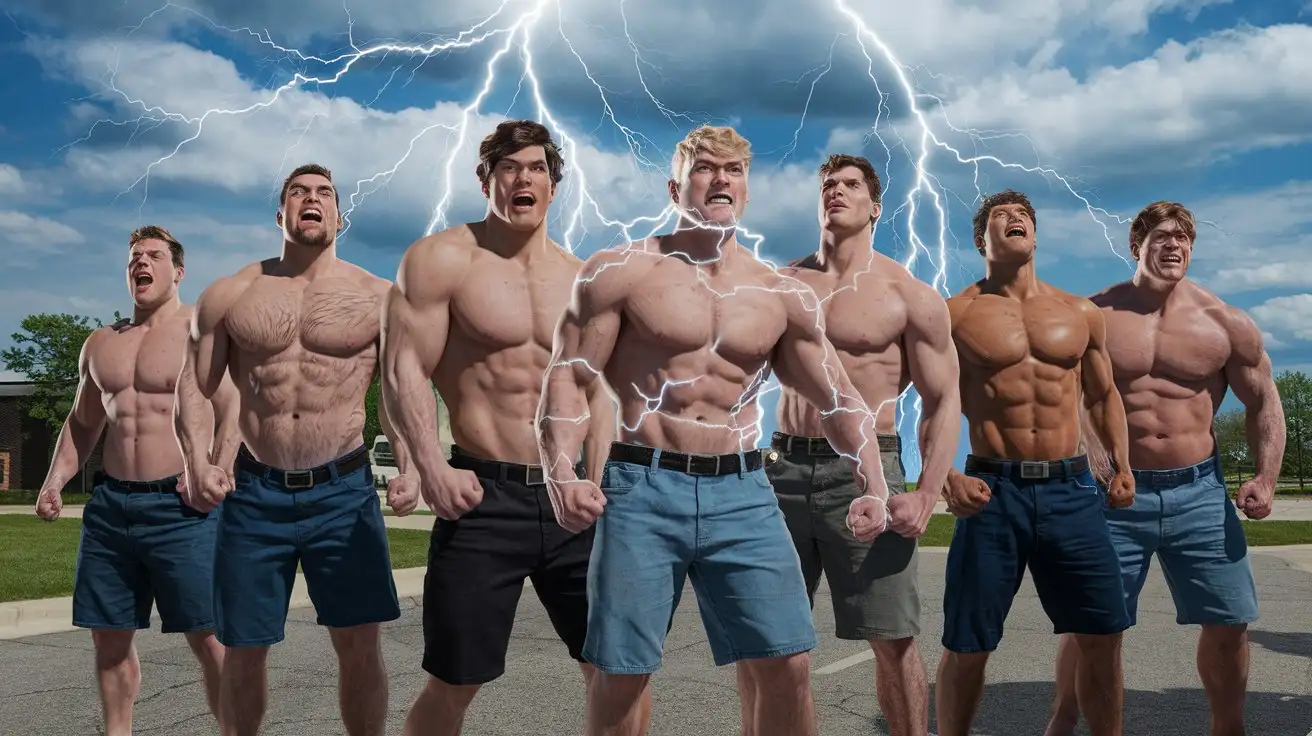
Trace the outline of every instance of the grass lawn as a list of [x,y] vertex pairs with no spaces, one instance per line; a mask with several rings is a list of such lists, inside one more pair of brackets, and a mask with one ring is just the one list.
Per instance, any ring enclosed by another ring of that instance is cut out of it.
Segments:
[[[0,491],[0,505],[25,505],[35,507],[39,493],[37,490],[12,490],[10,491]],[[85,494],[78,492],[64,492],[61,496],[64,506],[83,505],[90,499],[90,494]]]
[[[34,516],[4,515],[0,517],[0,602],[40,598],[68,596],[72,594],[81,520],[76,518],[64,518],[52,523],[44,522]],[[389,529],[388,534],[393,568],[421,567],[426,564],[430,533],[424,530]]]

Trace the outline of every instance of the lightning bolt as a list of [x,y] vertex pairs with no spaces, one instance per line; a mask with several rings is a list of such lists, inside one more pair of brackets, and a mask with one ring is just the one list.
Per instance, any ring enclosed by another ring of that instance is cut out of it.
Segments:
[[[193,9],[168,3],[147,16],[136,28],[168,9],[195,15],[214,28],[245,35],[303,67],[257,102],[238,108],[212,108],[196,116],[170,111],[122,92],[111,75],[108,86],[128,108],[142,111],[136,121],[97,120],[82,140],[88,139],[99,125],[158,125],[173,121],[194,131],[153,162],[119,196],[142,186],[142,208],[148,198],[150,174],[200,137],[210,119],[248,115],[275,105],[286,92],[310,86],[323,89],[339,82],[361,61],[390,54],[424,59],[501,40],[485,67],[483,79],[472,99],[462,108],[457,124],[434,123],[417,130],[402,156],[387,167],[357,181],[342,211],[346,235],[352,212],[392,179],[422,139],[440,129],[455,137],[441,165],[443,184],[424,231],[427,235],[447,227],[454,194],[454,161],[467,143],[471,116],[479,113],[496,85],[498,64],[515,51],[539,120],[549,126],[561,144],[571,175],[566,185],[573,193],[562,238],[564,248],[572,253],[588,234],[584,221],[589,214],[606,228],[620,230],[621,251],[631,243],[643,243],[674,219],[685,219],[672,203],[656,214],[623,221],[608,216],[588,185],[587,173],[578,158],[579,143],[553,113],[543,94],[534,64],[531,37],[549,7],[555,5],[558,35],[600,97],[605,120],[623,136],[633,160],[644,169],[661,170],[647,151],[660,149],[647,135],[619,117],[608,93],[565,32],[563,10],[550,0],[537,0],[519,14],[506,13],[510,0],[503,0],[492,14],[453,36],[426,44],[377,43],[361,47],[354,39],[354,22],[348,13],[349,51],[323,58],[277,44],[267,31],[220,26]],[[983,196],[978,182],[982,164],[1038,174],[1060,182],[1102,228],[1111,250],[1128,263],[1115,249],[1107,219],[1124,225],[1129,221],[1094,205],[1055,169],[1010,162],[991,155],[962,153],[937,134],[921,98],[936,102],[945,128],[981,144],[991,136],[952,125],[942,99],[915,88],[907,68],[874,30],[843,0],[833,0],[835,9],[848,25],[833,41],[852,34],[867,62],[867,74],[881,100],[870,132],[886,152],[886,176],[890,176],[894,147],[906,151],[914,169],[913,182],[891,218],[905,217],[909,251],[902,265],[913,275],[922,254],[934,269],[928,284],[948,296],[948,192],[930,168],[931,155],[938,150],[973,169],[977,200]],[[754,446],[764,434],[760,398],[780,388],[766,367],[754,374],[730,412],[735,424],[720,427],[736,433],[742,447]],[[889,107],[874,68],[878,59],[892,70],[896,86],[909,105],[918,140],[913,153],[905,140],[891,146],[878,132]],[[669,124],[693,123],[690,114],[676,112],[653,94],[643,70],[657,68],[642,58],[641,49],[630,33],[625,0],[619,0],[623,29],[642,91]],[[649,416],[661,413],[669,392],[696,380],[670,381],[650,395],[633,388],[646,404],[636,424],[624,427],[633,432]],[[806,298],[820,326],[825,301],[854,284],[818,299],[798,281],[784,277],[785,286],[773,290],[792,291],[795,298]],[[871,418],[896,403],[899,429],[909,413],[918,423],[921,407],[918,397],[911,413],[903,409],[910,389],[897,397],[860,410]],[[845,411],[860,397],[843,396],[836,386],[837,367],[832,356],[824,365],[832,391],[832,412]],[[760,254],[764,238],[736,223],[729,229],[745,242],[758,260],[777,268]],[[833,66],[833,46],[827,66],[814,80],[785,158],[795,150],[816,84]],[[702,262],[694,262],[699,281],[719,300],[731,298],[746,287],[723,292],[713,289]],[[931,210],[933,237],[923,237],[920,231],[921,209]],[[581,421],[587,416],[551,418],[563,421]],[[755,416],[755,421],[739,424],[742,415]],[[629,254],[615,265],[627,264]]]

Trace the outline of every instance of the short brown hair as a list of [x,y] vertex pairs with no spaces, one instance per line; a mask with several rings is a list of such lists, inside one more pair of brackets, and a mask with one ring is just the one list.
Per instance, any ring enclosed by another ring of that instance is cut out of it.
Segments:
[[989,196],[984,199],[973,218],[973,241],[980,252],[985,252],[982,242],[991,210],[997,206],[1018,204],[1022,206],[1037,230],[1037,217],[1033,205],[1025,194],[1011,189],[1007,189]]
[[861,171],[873,201],[881,204],[882,190],[881,182],[873,166],[867,158],[845,154],[832,154],[819,168],[819,175],[822,180],[829,174],[847,167],[855,167]]
[[476,174],[482,184],[487,184],[496,165],[504,158],[526,148],[534,146],[543,146],[549,173],[553,185],[558,184],[563,178],[564,161],[558,146],[552,138],[550,132],[544,125],[532,120],[512,120],[499,123],[493,132],[484,137],[479,146],[479,163],[476,168]]
[[1196,228],[1194,216],[1183,204],[1163,200],[1151,203],[1141,210],[1131,224],[1129,234],[1131,252],[1136,256],[1149,232],[1164,222],[1173,219],[1192,243],[1196,236]]
[[[321,165],[313,163],[309,163],[298,166],[288,175],[284,181],[280,195],[279,208],[285,206],[287,193],[294,179],[304,174],[312,174],[322,176],[332,183],[332,175],[329,169]],[[340,196],[334,184],[334,194],[336,206],[340,207]]]
[[129,236],[129,245],[130,249],[140,242],[146,240],[159,240],[168,244],[173,265],[178,268],[184,267],[184,249],[180,242],[172,236],[170,232],[164,228],[156,225],[145,225],[134,230]]

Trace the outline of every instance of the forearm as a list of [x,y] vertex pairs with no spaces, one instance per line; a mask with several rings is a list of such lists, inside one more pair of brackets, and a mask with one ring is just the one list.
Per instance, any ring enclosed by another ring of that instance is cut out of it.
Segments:
[[85,426],[70,417],[62,427],[55,444],[51,463],[42,487],[52,487],[62,489],[80,470],[89,458],[99,437],[102,427],[98,426],[94,427]]
[[197,468],[210,464],[215,456],[211,451],[213,441],[215,450],[218,444],[213,409],[210,402],[200,390],[193,368],[194,364],[189,357],[179,378],[174,399],[174,427],[186,470],[190,476]]
[[384,430],[392,444],[399,471],[404,474],[416,469],[422,476],[432,476],[445,470],[447,466],[438,424],[437,399],[430,379],[415,357],[402,354],[386,362],[380,394],[380,426],[384,414],[391,429],[390,435],[385,425]]
[[887,499],[888,491],[883,473],[881,456],[873,417],[868,409],[859,401],[848,398],[852,393],[840,391],[840,405],[822,413],[821,426],[825,437],[836,451],[854,461],[856,474],[864,478],[867,494]]
[[211,403],[214,419],[214,433],[210,453],[211,464],[229,471],[233,469],[241,441],[238,417],[239,415],[240,399],[236,387],[229,381],[225,380]]
[[918,438],[922,461],[922,468],[917,484],[918,491],[936,495],[942,491],[956,454],[959,437],[961,403],[957,391],[949,391],[944,396],[922,397],[922,418],[918,428]]
[[589,407],[589,419],[585,437],[583,441],[583,458],[585,471],[589,479],[599,483],[604,467],[609,455],[610,447],[615,437],[615,415],[616,407],[604,387],[598,382],[593,385],[593,394]]
[[1247,408],[1245,418],[1246,439],[1255,464],[1255,475],[1260,479],[1275,484],[1279,475],[1286,444],[1286,425],[1282,404],[1276,391],[1273,387],[1263,393],[1256,404]]
[[[587,396],[587,384],[581,380],[573,366],[564,363],[551,367],[546,377],[539,411],[538,424],[539,443],[543,466],[551,480],[568,481],[577,479],[574,465],[585,443],[591,440],[594,444],[605,430],[599,429],[593,431],[592,425],[599,418],[594,415],[590,417]],[[595,454],[589,454],[586,460],[586,471],[590,474],[598,467]],[[594,482],[599,479],[589,476]]]
[[1114,471],[1121,472],[1130,470],[1128,430],[1124,408],[1119,393],[1111,390],[1087,405],[1088,418],[1105,457],[1110,457]]
[[[391,421],[389,412],[386,407],[387,402],[380,397],[378,405],[379,423],[383,433],[389,440],[399,473],[403,475],[411,473],[411,464],[410,453],[403,438],[396,430]],[[436,417],[436,399],[434,399],[434,414]],[[437,432],[440,448],[440,428]]]

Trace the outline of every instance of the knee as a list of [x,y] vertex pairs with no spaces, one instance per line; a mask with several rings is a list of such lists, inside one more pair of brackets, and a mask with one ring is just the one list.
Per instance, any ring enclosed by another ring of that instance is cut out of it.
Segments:
[[112,667],[128,659],[131,654],[135,631],[131,630],[118,630],[103,629],[91,631],[97,664],[102,667]]
[[226,649],[223,666],[224,675],[229,679],[235,678],[242,679],[248,675],[262,670],[266,666],[269,647],[239,647]]
[[1247,624],[1230,625],[1204,624],[1202,628],[1201,639],[1205,641],[1208,647],[1237,647],[1243,645],[1247,632]]
[[637,702],[642,696],[650,679],[650,675],[642,674],[610,674],[598,670],[592,678],[589,684],[590,695],[603,702],[613,704]]
[[344,665],[365,664],[381,658],[381,647],[378,624],[367,624],[355,627],[330,629],[332,642],[340,663]]
[[1082,658],[1105,659],[1119,654],[1121,650],[1122,638],[1121,632],[1107,635],[1087,635],[1079,634],[1073,636],[1078,655]]
[[808,652],[751,661],[746,667],[750,679],[760,690],[776,693],[795,692],[808,687],[810,680],[811,658]]
[[422,698],[440,706],[443,712],[450,713],[462,713],[469,707],[481,686],[477,685],[459,685],[447,683],[430,675],[421,696]]
[[868,639],[877,662],[899,662],[906,658],[915,654],[917,650],[914,637],[906,637],[892,640],[874,639]]

